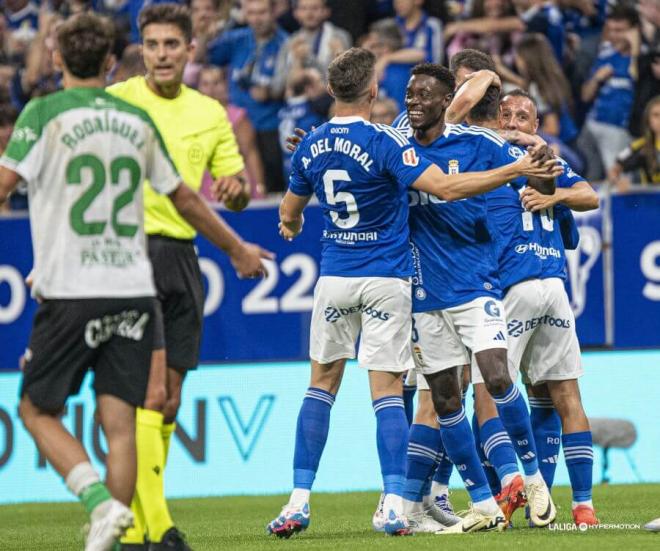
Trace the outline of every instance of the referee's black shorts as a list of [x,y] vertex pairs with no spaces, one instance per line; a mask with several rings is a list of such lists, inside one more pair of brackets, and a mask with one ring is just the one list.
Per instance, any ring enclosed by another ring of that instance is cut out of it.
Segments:
[[197,368],[198,363],[203,317],[204,294],[202,277],[195,247],[191,240],[181,240],[158,235],[148,235],[148,249],[154,272],[154,280],[162,313],[162,324],[166,354],[167,366],[181,372]]

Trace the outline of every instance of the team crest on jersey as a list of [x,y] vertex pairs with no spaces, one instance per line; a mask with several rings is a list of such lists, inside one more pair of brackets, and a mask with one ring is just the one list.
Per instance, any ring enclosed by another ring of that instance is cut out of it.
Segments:
[[448,173],[451,174],[459,174],[459,161],[454,159],[449,161],[448,166]]
[[407,166],[416,167],[419,162],[419,158],[416,153],[412,147],[403,152],[402,157],[403,163]]
[[197,164],[203,161],[204,151],[202,145],[198,143],[193,143],[188,150],[188,160],[190,163]]
[[415,295],[418,300],[425,300],[427,295],[426,294],[425,290],[422,288],[420,287],[415,290]]
[[517,147],[513,146],[509,147],[509,153],[511,157],[518,159],[524,156],[524,154],[525,154],[523,150]]

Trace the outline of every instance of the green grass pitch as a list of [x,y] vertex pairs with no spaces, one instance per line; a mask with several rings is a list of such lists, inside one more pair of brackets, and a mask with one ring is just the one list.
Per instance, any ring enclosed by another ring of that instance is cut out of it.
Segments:
[[[286,496],[210,498],[171,500],[171,508],[174,517],[195,551],[228,550],[237,551],[301,549],[320,550],[348,549],[352,551],[396,549],[477,550],[497,551],[507,549],[589,551],[660,549],[660,533],[650,533],[640,529],[625,529],[591,530],[584,532],[539,530],[526,528],[523,513],[519,510],[514,516],[514,528],[502,534],[478,534],[447,536],[426,535],[398,538],[389,538],[371,531],[371,516],[377,502],[378,493],[313,494],[311,505],[312,518],[309,530],[286,541],[268,537],[264,530],[266,523],[278,513]],[[0,549],[28,551],[66,551],[82,549],[81,527],[86,519],[80,504],[65,504],[32,504],[0,506]],[[610,525],[620,524],[641,525],[660,515],[660,485],[596,486],[594,499],[601,522]],[[556,488],[553,493],[559,511],[557,523],[572,523],[570,512],[570,492],[568,488]],[[452,501],[458,509],[466,506],[468,496],[461,491],[452,493]]]

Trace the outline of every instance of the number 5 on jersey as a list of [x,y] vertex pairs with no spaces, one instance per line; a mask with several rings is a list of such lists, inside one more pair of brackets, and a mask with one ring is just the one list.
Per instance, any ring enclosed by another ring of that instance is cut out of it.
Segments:
[[354,196],[348,192],[339,192],[335,193],[335,182],[350,182],[351,178],[346,170],[329,169],[325,172],[323,176],[324,189],[328,205],[335,206],[341,203],[345,203],[348,216],[344,218],[340,217],[339,213],[335,211],[331,211],[330,215],[333,223],[343,229],[349,229],[355,227],[359,222],[360,216],[357,204]]

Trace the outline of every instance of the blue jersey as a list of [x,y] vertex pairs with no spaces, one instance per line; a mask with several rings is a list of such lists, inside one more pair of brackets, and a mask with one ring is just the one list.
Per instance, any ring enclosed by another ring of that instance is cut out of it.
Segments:
[[[554,277],[565,278],[565,260],[563,239],[560,224],[555,219],[555,209],[545,209],[536,213],[532,213],[525,210],[519,198],[525,187],[520,180],[491,192],[487,195],[489,212],[498,230],[498,245],[499,273],[502,289],[506,290],[512,286],[524,280]],[[574,173],[564,161],[560,159],[565,171],[557,180],[558,187],[569,187],[584,179]],[[516,146],[512,146],[509,153],[513,157],[524,155],[524,151]]]
[[[498,235],[489,218],[486,195],[482,195],[459,201],[445,202],[423,193],[410,190],[410,230],[415,270],[413,282],[413,312],[419,312],[443,309],[463,304],[482,296],[501,298],[496,241]],[[496,133],[484,128],[459,125],[446,125],[443,135],[430,145],[423,146],[411,140],[419,154],[438,164],[448,175],[471,171],[482,171],[500,167],[513,161],[508,154],[509,145]]]
[[418,156],[406,137],[388,126],[372,124],[359,117],[336,117],[306,135],[293,156],[289,184],[290,192],[302,196],[316,195],[324,212],[325,226],[322,237],[321,275],[352,277],[410,277],[413,272],[409,243],[407,190],[431,164]]
[[246,109],[252,123],[257,131],[276,130],[279,124],[278,111],[283,105],[281,101],[269,100],[264,102],[255,100],[250,93],[250,88],[254,86],[270,86],[274,76],[277,56],[288,36],[281,28],[277,27],[273,35],[266,43],[260,44],[249,26],[227,31],[223,33],[208,46],[209,61],[214,65],[229,66],[229,94],[231,102]]
[[630,72],[631,57],[620,53],[607,44],[600,52],[591,69],[590,79],[603,66],[609,65],[613,68],[614,72],[599,90],[590,113],[589,117],[599,122],[627,128],[633,105],[635,84]]

